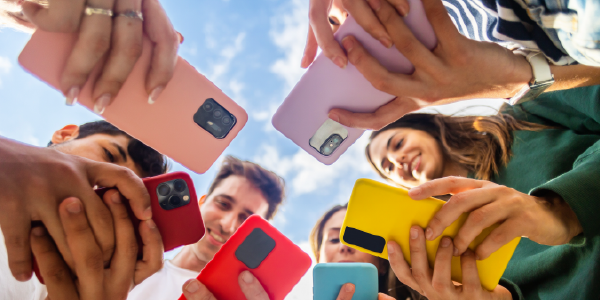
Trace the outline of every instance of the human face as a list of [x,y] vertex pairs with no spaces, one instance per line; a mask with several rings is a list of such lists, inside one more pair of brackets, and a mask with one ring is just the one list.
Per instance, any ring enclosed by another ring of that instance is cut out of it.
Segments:
[[0,0],[0,24],[8,25],[10,27],[16,28],[27,32],[31,32],[36,28],[27,18],[23,13],[21,6],[21,2],[17,0]]
[[340,232],[346,212],[346,209],[341,209],[332,215],[330,219],[325,222],[323,229],[323,240],[321,246],[319,263],[331,263],[354,262],[370,263],[376,266],[381,271],[380,261],[378,258],[367,253],[360,252],[341,243],[339,238]]
[[79,133],[78,126],[73,125],[69,125],[54,133],[52,140],[53,144],[52,148],[61,152],[90,159],[95,161],[111,163],[128,168],[135,172],[138,176],[142,177],[143,173],[130,156],[127,150],[130,138],[124,135],[94,134],[80,139],[76,139]]
[[206,262],[210,261],[221,247],[248,217],[255,214],[265,217],[268,210],[268,203],[262,192],[247,179],[242,176],[230,176],[221,181],[211,194],[201,200],[201,213],[206,229],[206,233],[203,238],[192,247],[193,251],[199,260]]
[[344,23],[348,16],[348,12],[343,8],[342,0],[333,0],[331,10],[330,8],[329,16],[328,16],[330,24],[334,33],[338,30],[340,26]]
[[392,181],[401,185],[412,188],[430,180],[442,177],[444,168],[444,156],[440,145],[438,141],[430,135],[424,131],[407,128],[393,128],[385,131],[376,136],[371,142],[369,149],[369,153],[373,163],[380,172],[386,176]]

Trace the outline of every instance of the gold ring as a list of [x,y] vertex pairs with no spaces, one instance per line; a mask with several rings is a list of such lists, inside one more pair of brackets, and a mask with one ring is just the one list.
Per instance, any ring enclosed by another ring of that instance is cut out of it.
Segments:
[[85,10],[84,11],[85,15],[90,16],[95,14],[100,15],[105,15],[111,17],[113,16],[113,12],[111,9],[93,8],[95,7],[86,6]]
[[126,17],[136,19],[140,19],[138,20],[143,21],[143,15],[141,11],[127,10],[125,12],[119,13],[118,12],[117,17]]

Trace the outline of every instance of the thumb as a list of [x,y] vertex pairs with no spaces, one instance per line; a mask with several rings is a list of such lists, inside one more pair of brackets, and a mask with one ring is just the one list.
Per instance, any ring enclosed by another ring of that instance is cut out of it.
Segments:
[[379,130],[391,123],[397,120],[408,113],[419,109],[420,107],[413,99],[404,97],[399,97],[382,106],[372,113],[356,113],[344,109],[334,108],[329,113],[329,118],[343,125],[348,127],[366,130]]

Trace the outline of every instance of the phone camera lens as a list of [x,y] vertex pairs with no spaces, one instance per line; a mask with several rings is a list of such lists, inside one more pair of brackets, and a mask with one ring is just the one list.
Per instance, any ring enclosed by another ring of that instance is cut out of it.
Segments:
[[174,206],[179,206],[177,205],[181,204],[181,198],[178,196],[174,195],[169,198],[169,203]]
[[217,111],[216,109],[213,113],[213,117],[216,118],[221,118],[223,116],[223,112],[222,111],[218,109]]
[[180,192],[186,191],[185,190],[187,186],[184,180],[179,179],[174,182],[174,187],[175,191]]
[[223,124],[227,125],[231,124],[232,120],[229,116],[224,116],[222,120]]
[[205,111],[209,112],[213,110],[214,106],[213,104],[209,102],[205,102],[202,107]]
[[165,183],[163,183],[158,186],[158,194],[162,196],[166,196],[170,193],[171,189],[169,185]]

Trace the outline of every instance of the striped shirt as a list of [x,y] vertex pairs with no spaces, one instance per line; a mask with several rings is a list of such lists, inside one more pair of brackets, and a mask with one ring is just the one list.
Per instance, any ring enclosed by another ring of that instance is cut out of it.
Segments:
[[461,34],[473,40],[494,42],[512,50],[539,51],[543,52],[548,59],[556,65],[565,65],[576,64],[575,60],[566,54],[560,45],[556,45],[538,24],[528,16],[526,4],[519,0],[442,0],[453,22]]

